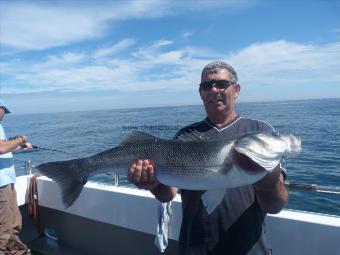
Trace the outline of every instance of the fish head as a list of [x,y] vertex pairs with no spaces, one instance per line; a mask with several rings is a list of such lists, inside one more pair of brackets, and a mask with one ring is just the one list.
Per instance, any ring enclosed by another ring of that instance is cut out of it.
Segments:
[[301,144],[301,140],[297,137],[291,134],[284,133],[264,132],[258,132],[246,134],[238,138],[235,142],[234,149],[238,152],[246,156],[265,169],[270,170],[274,168],[283,158],[286,159],[299,154],[302,150]]
[[276,135],[278,140],[280,140],[285,146],[284,145],[282,146],[286,149],[285,150],[283,157],[286,159],[299,154],[303,151],[302,150],[301,139],[298,137],[288,133],[281,133],[277,134],[274,134],[274,136]]

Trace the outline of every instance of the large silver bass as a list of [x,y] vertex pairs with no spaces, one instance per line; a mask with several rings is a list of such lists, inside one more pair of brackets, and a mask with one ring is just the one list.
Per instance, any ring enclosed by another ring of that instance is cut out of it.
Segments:
[[[149,159],[156,164],[156,176],[158,181],[166,185],[183,189],[196,190],[207,190],[202,196],[203,203],[210,214],[223,198],[226,188],[232,188],[254,183],[264,177],[268,171],[272,171],[280,162],[283,158],[287,159],[301,152],[301,140],[290,134],[282,134],[258,132],[245,134],[230,140],[202,140],[193,136],[188,140],[171,140],[161,139],[142,132],[133,132],[124,139],[119,146],[89,157],[63,161],[49,162],[37,166],[38,170],[43,174],[57,182],[61,189],[64,206],[69,207],[77,198],[90,176],[105,172],[109,172],[126,176],[128,167],[137,159]],[[254,164],[260,166],[256,170],[249,166]],[[244,157],[235,157],[236,153]],[[248,165],[246,161],[253,163]]]

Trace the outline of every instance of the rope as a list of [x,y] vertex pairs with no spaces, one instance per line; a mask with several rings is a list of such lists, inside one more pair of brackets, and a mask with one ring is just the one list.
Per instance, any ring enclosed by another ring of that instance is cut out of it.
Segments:
[[29,196],[28,211],[28,215],[32,218],[33,222],[37,229],[40,234],[42,233],[41,226],[40,218],[39,214],[38,205],[39,207],[38,200],[38,195],[37,182],[37,178],[42,175],[39,173],[35,173],[31,178],[29,188]]

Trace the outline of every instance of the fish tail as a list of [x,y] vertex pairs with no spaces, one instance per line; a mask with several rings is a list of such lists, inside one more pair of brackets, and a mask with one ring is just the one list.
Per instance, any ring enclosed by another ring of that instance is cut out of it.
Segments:
[[78,197],[87,181],[89,176],[87,169],[84,165],[84,160],[80,159],[73,159],[75,160],[62,161],[50,162],[41,164],[36,167],[40,173],[50,178],[58,184],[61,190],[62,196],[62,200],[65,207],[66,208],[70,207]]

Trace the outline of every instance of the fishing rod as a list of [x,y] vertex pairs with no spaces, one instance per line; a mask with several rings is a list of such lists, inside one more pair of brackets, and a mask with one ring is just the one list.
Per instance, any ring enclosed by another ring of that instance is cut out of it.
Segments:
[[57,152],[63,153],[68,155],[72,155],[69,153],[64,151],[58,150],[52,148],[48,148],[34,145],[32,145],[32,147],[33,149],[46,150]]
[[[39,150],[45,150],[57,152],[65,154],[70,156],[74,156],[73,155],[65,151],[57,150],[52,148],[48,148],[34,145],[32,145],[32,149]],[[33,150],[22,150],[18,151],[15,151],[15,153],[31,153],[36,151]]]
[[[63,153],[68,155],[72,155],[69,153],[64,151],[58,150],[52,148],[48,148],[34,145],[31,144],[32,148],[34,149],[43,150],[47,150],[57,152]],[[8,140],[13,140],[18,138],[20,136],[16,136],[8,138]],[[27,146],[24,144],[20,147],[24,148]],[[26,152],[33,152],[31,151],[25,151]],[[23,151],[21,151],[21,152],[25,152]]]
[[331,194],[335,194],[340,195],[340,187],[336,186],[328,186],[312,184],[300,183],[289,182],[285,182],[285,186],[290,190],[295,190],[308,191],[324,193]]

